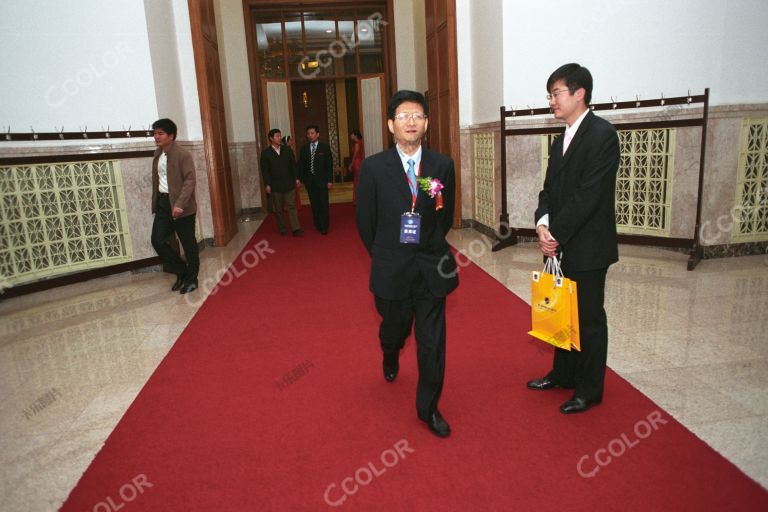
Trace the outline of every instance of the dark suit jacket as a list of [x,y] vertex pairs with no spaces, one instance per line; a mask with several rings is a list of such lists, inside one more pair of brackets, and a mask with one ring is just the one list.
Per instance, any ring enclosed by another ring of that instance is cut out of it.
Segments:
[[615,210],[615,189],[620,153],[616,130],[610,123],[589,112],[582,122],[568,147],[566,154],[562,155],[563,135],[559,136],[552,144],[544,186],[540,194],[534,222],[538,221],[544,214],[549,214],[549,230],[563,251],[562,262],[564,272],[594,270],[606,268],[618,260],[618,255]]
[[[174,142],[167,149],[167,174],[169,201],[172,207],[178,207],[183,210],[182,217],[196,213],[197,209],[195,194],[195,186],[196,180],[194,163],[190,153]],[[162,153],[162,148],[158,147],[155,151],[153,158],[152,171],[152,181],[153,185],[151,211],[155,213],[159,183],[159,177],[157,167],[159,158]]]
[[421,177],[438,178],[445,187],[442,191],[444,206],[441,210],[435,211],[436,201],[425,192],[419,189],[415,209],[421,216],[420,244],[403,244],[399,242],[401,215],[411,209],[412,197],[403,166],[396,149],[392,148],[365,159],[361,166],[357,191],[356,218],[359,235],[372,258],[370,289],[376,296],[391,300],[404,299],[410,291],[411,285],[419,273],[423,276],[432,294],[438,297],[444,297],[458,286],[456,264],[445,237],[451,227],[455,197],[455,177],[453,160],[441,154],[422,148]]
[[333,170],[333,160],[330,146],[322,141],[318,141],[314,162],[314,176],[310,172],[310,143],[306,144],[300,149],[299,162],[299,179],[307,186],[314,186],[320,188],[327,188],[327,183],[332,182]]
[[286,145],[281,146],[279,156],[271,145],[263,150],[260,159],[262,175],[265,186],[270,186],[274,192],[288,192],[294,190],[296,186],[296,163],[292,149]]

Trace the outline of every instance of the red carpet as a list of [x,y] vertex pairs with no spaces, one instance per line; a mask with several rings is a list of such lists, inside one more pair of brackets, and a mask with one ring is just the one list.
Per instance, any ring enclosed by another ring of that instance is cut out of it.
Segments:
[[[526,379],[544,374],[551,362],[551,352],[525,334],[530,325],[529,306],[475,266],[462,269],[460,288],[448,298],[448,343],[446,381],[440,408],[454,429],[450,439],[438,439],[417,418],[415,412],[416,363],[413,339],[407,343],[397,381],[387,384],[381,374],[377,317],[368,288],[369,259],[355,233],[351,205],[332,206],[330,235],[322,237],[311,228],[308,208],[301,208],[306,235],[300,239],[278,236],[273,217],[268,218],[233,266],[238,276],[206,301],[119,423],[64,505],[63,511],[309,511],[334,509],[365,511],[592,510],[685,511],[768,510],[768,493],[613,372],[609,372],[604,403],[584,415],[563,416],[557,406],[569,397],[568,391],[532,392],[525,389]],[[257,247],[265,257],[255,266]]]

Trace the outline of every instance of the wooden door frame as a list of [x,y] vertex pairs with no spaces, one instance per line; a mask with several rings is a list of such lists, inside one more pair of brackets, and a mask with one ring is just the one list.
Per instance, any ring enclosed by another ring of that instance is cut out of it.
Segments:
[[[434,97],[438,108],[438,123],[442,116],[448,115],[448,147],[442,147],[442,140],[445,140],[440,126],[435,126],[438,130],[438,140],[432,137],[430,141],[433,148],[448,155],[453,159],[455,168],[456,196],[453,224],[454,228],[461,228],[461,167],[459,108],[458,63],[457,41],[456,6],[455,0],[425,0],[425,8],[426,36],[425,45],[432,33],[436,39],[438,30],[444,30],[447,37],[446,44],[440,47],[440,53],[446,57],[438,59],[436,71],[437,76],[433,76],[428,72],[428,100]],[[440,2],[445,8],[445,20],[434,27],[430,27],[430,21],[434,23]],[[447,89],[448,99],[448,108],[446,113],[439,109],[441,90]],[[447,66],[447,84],[437,83],[440,66]],[[427,52],[428,63],[427,67],[429,71],[429,52]]]
[[[223,148],[223,165],[227,168],[224,174],[229,183],[222,183],[216,170],[218,169],[215,146],[218,139],[210,111],[207,107],[209,105],[212,92],[209,88],[208,68],[206,59],[203,29],[203,24],[200,13],[200,4],[210,0],[187,0],[189,14],[195,66],[202,125],[204,150],[207,167],[207,173],[210,196],[212,221],[214,232],[214,246],[224,246],[233,238],[237,231],[237,222],[234,218],[231,176],[231,167],[229,163],[229,146]],[[218,130],[224,130],[224,139],[226,140],[226,124],[222,123]],[[222,89],[220,66],[218,72],[219,85]]]

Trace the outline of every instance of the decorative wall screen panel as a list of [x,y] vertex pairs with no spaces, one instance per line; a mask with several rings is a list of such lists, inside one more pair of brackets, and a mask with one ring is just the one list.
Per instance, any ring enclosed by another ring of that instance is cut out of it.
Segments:
[[47,164],[19,165],[0,167],[0,275],[10,286],[44,277],[124,262],[132,260],[132,249],[125,209],[125,199],[118,160]]
[[476,221],[488,227],[495,227],[495,166],[494,133],[478,133],[473,136],[474,146],[475,191],[475,213],[474,217]]
[[[635,130],[619,130],[620,160],[616,184],[616,215],[617,229],[619,233],[669,236],[676,130],[672,129],[639,129]],[[549,148],[554,139],[555,135],[543,135],[542,140],[542,180],[545,175],[548,162]]]
[[619,233],[649,234],[657,236],[669,236],[675,138],[676,133],[674,129],[647,129],[643,130],[623,130],[618,132],[621,156],[616,185],[616,207],[617,229]]
[[733,213],[733,224],[732,241],[737,242],[760,241],[768,240],[768,118],[748,118],[743,121],[741,133],[735,206]]

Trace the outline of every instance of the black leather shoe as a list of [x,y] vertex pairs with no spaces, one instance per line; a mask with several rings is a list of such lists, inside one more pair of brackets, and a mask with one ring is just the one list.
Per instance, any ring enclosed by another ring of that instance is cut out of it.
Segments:
[[430,430],[436,435],[440,437],[447,437],[450,435],[451,431],[450,427],[441,414],[438,410],[435,410],[425,422],[426,422]]
[[328,230],[326,229],[327,230],[322,230],[320,231],[321,235],[326,235],[328,234]]
[[301,236],[303,232],[303,230],[299,228],[292,231],[292,235],[296,237]]
[[174,284],[171,289],[173,291],[177,291],[181,289],[184,284],[184,280],[183,276],[177,276],[177,278]]
[[179,291],[180,291],[181,294],[185,294],[193,291],[197,289],[198,287],[198,283],[196,282],[190,282],[184,284]]
[[558,386],[548,378],[544,377],[544,378],[535,379],[527,382],[527,388],[534,390],[548,390]]
[[563,414],[570,414],[584,412],[588,410],[591,407],[600,403],[601,401],[600,399],[592,400],[588,400],[580,397],[574,396],[572,399],[567,401],[561,405],[560,410]]
[[385,352],[383,358],[382,364],[384,377],[386,381],[390,382],[394,381],[398,374],[399,370],[399,350],[398,352],[390,353]]

